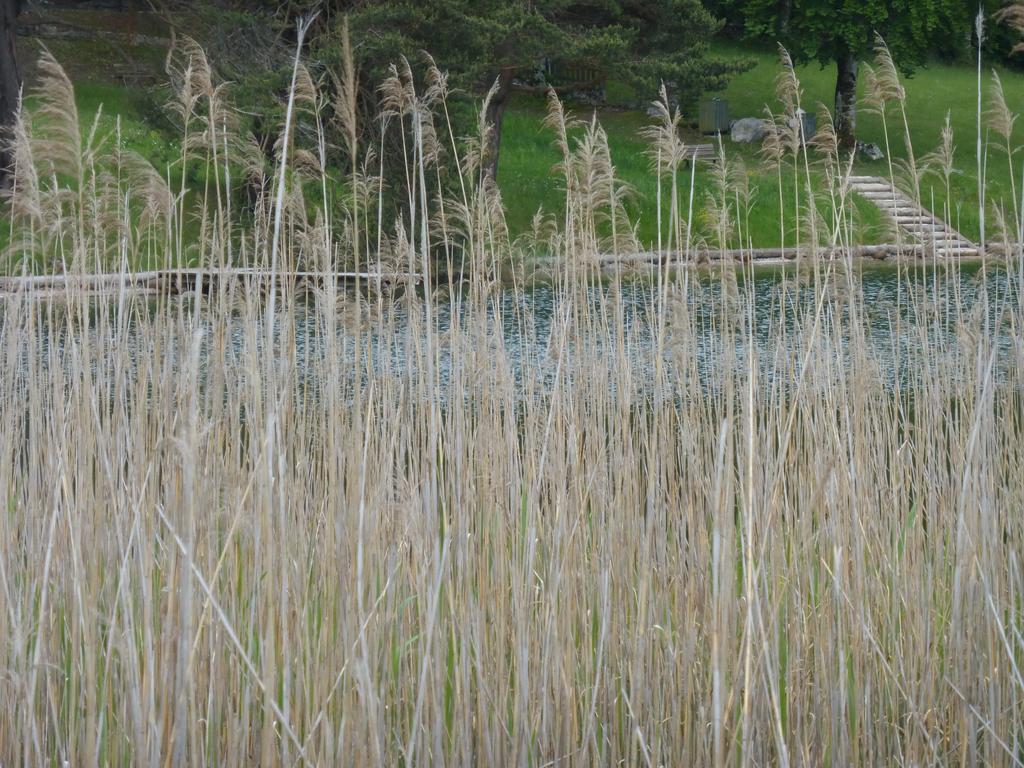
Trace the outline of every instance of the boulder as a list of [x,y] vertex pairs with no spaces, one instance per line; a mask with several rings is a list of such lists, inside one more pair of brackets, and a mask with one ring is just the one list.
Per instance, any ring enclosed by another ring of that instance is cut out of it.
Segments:
[[[660,118],[662,114],[660,107],[652,103],[648,103],[646,106],[646,115],[651,118]],[[671,98],[668,105],[670,113],[678,110],[679,106],[678,102]]]
[[762,141],[766,134],[767,121],[757,118],[745,118],[734,121],[731,127],[731,140],[736,143],[754,143]]
[[877,144],[858,141],[856,146],[856,150],[858,157],[871,161],[876,161],[883,160],[885,156],[882,150]]

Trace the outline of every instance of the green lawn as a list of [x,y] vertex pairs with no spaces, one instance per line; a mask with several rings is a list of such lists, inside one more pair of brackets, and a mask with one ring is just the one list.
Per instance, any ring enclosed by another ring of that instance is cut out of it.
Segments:
[[[954,222],[971,238],[979,237],[976,158],[976,72],[969,67],[934,63],[905,80],[909,123],[917,159],[937,147],[946,111],[950,112],[957,147],[956,166],[950,201]],[[542,130],[543,105],[538,99],[518,98],[506,119],[500,180],[513,231],[525,229],[539,204],[549,211],[560,209],[559,180],[549,173],[558,158],[550,132]],[[608,132],[614,161],[622,178],[637,191],[635,211],[639,218],[641,238],[652,241],[656,235],[654,208],[655,185],[638,131],[649,121],[643,113],[606,110],[597,115]],[[735,78],[721,95],[729,101],[732,118],[762,116],[767,105],[778,111],[773,82],[779,70],[775,53],[719,43],[717,53],[756,59],[755,68]],[[754,149],[725,141],[727,154],[744,158],[757,196],[750,223],[755,246],[775,246],[779,239],[779,207],[775,176],[762,172]],[[834,91],[834,71],[814,64],[798,68],[806,109],[816,111],[818,103],[831,104]],[[992,149],[987,166],[987,197],[1010,204],[1009,173],[1005,153]],[[866,242],[879,237],[884,228],[874,207],[858,202],[859,238]],[[999,69],[1010,109],[1024,106],[1024,74]],[[859,138],[885,146],[881,118],[860,109]],[[927,205],[934,198],[936,212],[941,213],[947,201],[945,191],[935,178],[927,178],[921,194]],[[895,113],[889,122],[893,158],[905,157],[900,119]],[[888,176],[889,162],[857,162],[857,172]],[[706,172],[699,172],[696,185],[702,196],[709,187]],[[987,104],[991,81],[987,70],[984,83]],[[710,141],[690,133],[690,141]],[[589,111],[576,109],[578,116],[589,117]],[[792,211],[787,211],[788,227],[792,227]],[[1015,140],[1024,138],[1018,125]]]
[[[551,132],[542,127],[545,111],[543,101],[521,97],[506,118],[499,179],[512,232],[526,231],[539,206],[547,212],[561,212],[564,198],[563,181],[551,170],[560,160]],[[639,224],[638,233],[643,244],[657,243],[657,183],[647,145],[639,132],[650,122],[644,113],[606,110],[599,113],[598,118],[608,134],[611,153],[618,175],[634,191],[628,208],[632,219]],[[731,158],[740,157],[745,164],[753,193],[749,213],[741,226],[751,234],[743,240],[760,248],[780,245],[780,203],[776,174],[762,171],[760,158],[754,148],[732,144],[726,137],[726,153]],[[703,220],[706,197],[712,185],[707,166],[698,163],[695,181],[694,228],[697,236],[714,239]],[[881,216],[874,207],[857,201],[858,240],[871,241],[882,227]],[[685,167],[679,182],[684,214],[688,205],[690,170]],[[792,244],[795,216],[792,203],[784,210],[787,244]],[[787,202],[792,201],[795,193],[792,172],[784,176],[783,196]],[[691,142],[710,142],[713,138],[697,136],[696,132],[687,130],[687,140]],[[662,198],[666,210],[669,193],[666,185]]]
[[[978,237],[976,136],[977,132],[977,74],[975,68],[937,63],[917,70],[913,76],[905,80],[908,119],[915,157],[920,158],[940,144],[942,125],[949,112],[957,149],[955,156],[956,174],[950,208],[959,213],[961,229],[971,238]],[[755,115],[773,100],[772,83],[778,68],[774,54],[758,54],[758,67],[734,79],[723,95],[730,100],[733,114],[738,116]],[[808,104],[831,104],[834,99],[834,70],[811,65],[797,69]],[[989,153],[986,189],[988,199],[1010,204],[1008,163],[1005,153],[993,148]],[[1016,111],[1024,108],[1024,73],[997,67],[1010,109]],[[860,109],[858,132],[860,140],[883,144],[884,136],[880,117]],[[929,179],[921,194],[927,204],[934,192],[937,211],[942,209],[946,195],[934,179]],[[890,121],[893,158],[907,157],[903,145],[901,124]],[[857,171],[887,175],[888,164],[884,161],[877,163],[859,163]],[[992,67],[986,66],[983,83],[986,110],[992,87]],[[721,46],[719,51],[750,55],[746,49]],[[1017,125],[1014,138],[1017,146],[1024,140],[1022,125]],[[1018,192],[1021,168],[1017,166]],[[863,100],[863,76],[860,91]]]

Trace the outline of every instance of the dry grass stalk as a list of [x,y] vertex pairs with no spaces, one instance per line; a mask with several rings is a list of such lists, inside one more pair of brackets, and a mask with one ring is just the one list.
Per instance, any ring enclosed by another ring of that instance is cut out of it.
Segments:
[[[784,275],[768,303],[729,269],[717,285],[665,270],[630,289],[575,281],[553,291],[550,317],[495,301],[496,272],[511,250],[497,190],[480,179],[486,124],[468,146],[450,135],[440,74],[420,97],[404,64],[382,90],[390,129],[403,131],[407,184],[392,235],[381,228],[383,158],[366,150],[355,178],[352,209],[337,220],[309,205],[290,169],[325,172],[320,153],[284,140],[272,180],[253,161],[248,171],[276,194],[259,196],[251,221],[235,219],[225,173],[199,204],[203,264],[241,259],[278,268],[306,259],[323,265],[376,241],[377,259],[417,270],[440,248],[467,255],[469,290],[445,300],[435,288],[367,301],[329,287],[304,299],[287,282],[266,296],[255,286],[226,282],[201,295],[97,303],[75,288],[61,302],[5,297],[0,332],[0,646],[0,764],[131,765],[509,765],[1016,764],[1021,740],[1024,502],[1023,369],[1020,300],[979,288],[974,307],[908,292],[908,321],[892,337],[914,348],[896,387],[859,319],[877,311],[841,262],[819,266],[813,288]],[[81,186],[44,188],[29,126],[22,126],[15,240],[25,257],[155,250],[161,259],[182,257],[185,201],[133,158],[81,150],[60,162],[112,163],[110,174],[80,174]],[[552,99],[550,119],[563,153],[567,209],[561,222],[538,216],[535,237],[569,260],[627,230],[607,137],[595,121],[573,133],[560,103]],[[742,166],[721,162],[713,196],[719,241],[742,235],[753,198]],[[841,243],[851,204],[837,183],[824,207],[804,185],[801,243]],[[676,117],[667,108],[652,134],[658,173],[676,175]],[[184,121],[211,130],[189,94],[207,88],[197,59],[181,87]],[[441,145],[460,170],[455,193],[436,172]],[[672,242],[690,244],[680,197],[673,196]],[[953,264],[933,294],[953,297],[964,282]],[[229,170],[232,159],[214,155],[212,141],[193,160]],[[946,315],[954,341],[936,341],[938,308]],[[827,127],[818,143],[836,174]],[[99,201],[87,211],[77,197],[96,192]],[[529,351],[511,349],[508,325]],[[935,162],[952,156],[950,132]]]

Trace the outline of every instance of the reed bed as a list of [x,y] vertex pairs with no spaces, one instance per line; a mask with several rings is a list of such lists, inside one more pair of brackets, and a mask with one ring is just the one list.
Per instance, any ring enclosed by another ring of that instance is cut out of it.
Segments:
[[[37,299],[28,291],[5,299],[0,333],[0,763],[82,765],[1018,765],[1024,760],[1024,577],[1020,556],[1024,548],[1024,358],[1017,270],[1010,259],[1006,293],[991,292],[986,268],[973,302],[960,301],[957,263],[927,272],[933,291],[910,294],[912,322],[892,317],[892,337],[917,348],[900,379],[887,375],[867,337],[871,310],[849,259],[808,260],[781,278],[779,297],[755,328],[754,271],[723,268],[711,274],[722,300],[702,316],[691,309],[704,284],[688,271],[659,268],[631,284],[620,274],[594,294],[589,257],[630,237],[612,164],[596,123],[574,144],[556,99],[550,120],[563,149],[566,208],[562,222],[540,218],[531,243],[509,243],[496,190],[480,172],[481,135],[464,146],[446,132],[443,74],[431,67],[429,92],[418,94],[406,66],[384,87],[385,120],[407,140],[407,192],[392,232],[383,230],[381,157],[361,145],[350,98],[327,106],[299,60],[274,171],[247,166],[262,193],[250,216],[232,209],[245,150],[194,46],[177,72],[188,162],[202,162],[209,185],[196,212],[163,174],[84,145],[62,156],[22,125],[11,251],[20,266],[62,262],[69,271],[146,261],[257,264],[276,274],[297,264],[366,266],[389,258],[427,274],[424,290],[388,295],[362,290],[246,290],[245,280],[185,296]],[[813,161],[836,183],[795,203],[806,213],[799,241],[841,253],[852,227],[836,152],[797,146],[781,119],[771,147],[778,172],[808,175]],[[665,107],[651,156],[670,203],[659,248],[687,253],[699,201],[681,164],[674,115]],[[338,219],[306,201],[312,180],[326,189],[323,130],[310,148],[296,121],[321,125],[329,111],[347,129],[352,172]],[[495,299],[530,248],[554,255],[556,295],[548,333],[528,311]],[[725,161],[708,208],[720,237],[742,224],[743,193]],[[370,352],[370,337],[409,339],[406,361],[384,363]],[[638,358],[628,291],[642,297],[650,342]],[[713,387],[696,365],[709,327],[718,341]],[[513,361],[507,329],[544,349]],[[190,246],[182,231],[193,215],[203,236]],[[441,156],[451,152],[458,172],[445,180]],[[934,341],[937,324],[951,330],[953,347]],[[798,107],[799,84],[784,80],[791,108]],[[66,113],[52,112],[40,130],[53,132]],[[767,354],[758,334],[786,341]],[[451,323],[438,324],[440,306],[452,306]]]

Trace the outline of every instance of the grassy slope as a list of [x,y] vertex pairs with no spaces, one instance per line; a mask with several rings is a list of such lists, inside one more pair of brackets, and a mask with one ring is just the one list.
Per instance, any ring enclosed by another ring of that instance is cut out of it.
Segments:
[[[974,68],[936,63],[918,70],[904,82],[907,93],[907,113],[915,156],[919,159],[937,146],[946,114],[950,114],[956,145],[956,177],[954,181],[951,208],[965,234],[975,239],[978,235],[976,138],[977,126],[977,74]],[[773,78],[778,69],[773,54],[758,54],[759,64],[755,69],[735,79],[724,94],[730,100],[735,115],[755,115],[766,100],[771,100]],[[807,104],[832,103],[834,90],[834,71],[813,64],[798,69]],[[1002,199],[1010,205],[1010,180],[1005,154],[994,149],[990,152],[987,170],[986,190],[990,201]],[[1016,112],[1024,106],[1024,75],[998,67],[1009,107]],[[884,136],[881,118],[861,108],[859,116],[858,133],[861,140],[883,145]],[[905,158],[907,154],[902,143],[902,125],[895,114],[889,127],[893,158]],[[928,179],[922,189],[922,198],[928,201],[934,191],[937,212],[943,207],[945,195],[934,179]],[[888,163],[858,163],[858,171],[883,175],[888,174]],[[992,89],[991,76],[992,68],[986,65],[983,83],[986,110]],[[724,52],[746,53],[745,49],[722,46]],[[1019,125],[1014,136],[1018,145],[1024,136]],[[859,90],[863,101],[863,77]],[[1019,183],[1020,167],[1016,169]]]
[[[166,52],[161,46],[150,44],[127,45],[100,39],[57,39],[46,41],[46,46],[74,82],[80,122],[84,133],[88,132],[99,114],[98,136],[117,130],[119,118],[123,146],[144,156],[161,172],[180,157],[180,147],[176,138],[157,122],[147,88],[163,80],[163,64]],[[67,22],[105,30],[118,29],[118,19],[125,14],[62,10],[52,14]],[[37,61],[41,52],[40,41],[29,39],[19,42],[19,57],[25,66],[26,104],[30,110],[36,101],[33,95]],[[138,31],[155,34],[161,30],[147,27],[143,16]],[[133,72],[138,78],[128,83],[119,74]]]
[[[957,145],[955,175],[950,203],[954,218],[968,237],[979,237],[975,150],[976,120],[976,73],[969,67],[933,64],[906,80],[909,122],[915,155],[919,158],[937,146],[946,112],[950,112]],[[548,172],[558,159],[550,133],[541,129],[544,105],[535,99],[519,99],[506,120],[501,182],[513,230],[526,228],[538,204],[550,211],[559,208],[559,181]],[[653,206],[655,188],[638,130],[649,122],[643,114],[603,111],[597,116],[608,131],[614,159],[622,178],[637,190],[641,236],[648,241],[655,237]],[[732,117],[761,116],[766,105],[776,106],[773,83],[779,68],[774,53],[721,44],[718,52],[756,58],[757,67],[735,79],[722,95],[729,100]],[[750,220],[755,245],[770,246],[778,243],[779,205],[774,176],[765,176],[759,169],[756,153],[750,148],[726,142],[728,155],[742,157],[750,170],[752,185],[759,190]],[[812,64],[798,68],[807,109],[814,110],[819,102],[830,103],[834,89],[834,71]],[[1010,201],[1010,181],[1005,155],[995,151],[990,155],[986,184],[989,198]],[[881,118],[861,109],[859,131],[861,139],[885,146]],[[1000,71],[1011,110],[1024,105],[1024,77],[1017,73]],[[883,227],[876,211],[870,205],[858,204],[862,222],[860,237],[866,241],[881,237]],[[889,126],[893,158],[906,157],[898,115],[893,115]],[[934,195],[936,212],[944,210],[946,194],[931,177],[921,191],[926,202]],[[888,176],[889,163],[858,162],[857,171]],[[697,175],[697,188],[706,190],[710,184],[705,171]],[[985,76],[986,99],[991,87],[989,75]],[[791,228],[791,212],[786,213]]]
[[[541,126],[545,113],[543,103],[536,99],[521,98],[506,119],[499,179],[513,232],[525,231],[539,206],[549,213],[561,211],[563,197],[562,182],[551,170],[560,158],[553,144],[553,134]],[[638,235],[643,243],[654,244],[657,240],[657,220],[655,208],[657,186],[646,144],[639,132],[650,122],[643,113],[607,110],[599,113],[597,117],[608,133],[612,157],[620,178],[632,188],[631,217],[638,225]],[[729,159],[742,158],[754,193],[748,219],[742,225],[751,235],[743,241],[759,247],[778,246],[781,239],[779,223],[780,207],[776,176],[759,170],[760,160],[754,149],[730,144],[727,139],[726,150]],[[694,224],[696,235],[713,239],[703,220],[705,198],[712,186],[708,166],[698,165],[695,179]],[[881,226],[880,216],[870,205],[858,205],[860,240],[868,241]],[[784,211],[788,244],[792,242],[795,218],[790,204]],[[688,199],[691,172],[685,168],[679,182],[681,194]],[[784,197],[789,202],[794,194],[792,176],[784,177]],[[687,142],[707,142],[713,139],[688,132]],[[667,201],[669,191],[665,189],[663,200]]]

